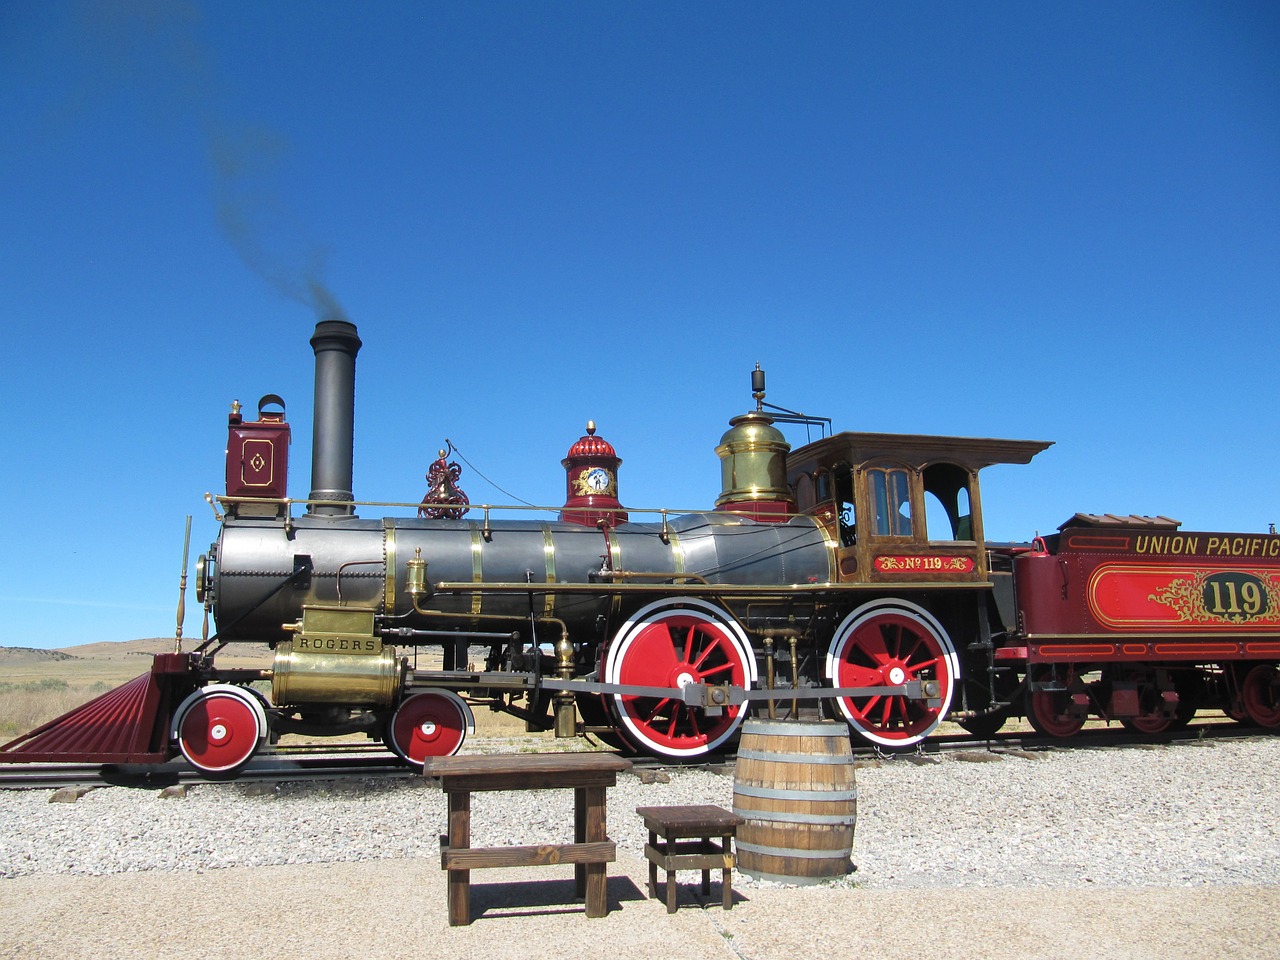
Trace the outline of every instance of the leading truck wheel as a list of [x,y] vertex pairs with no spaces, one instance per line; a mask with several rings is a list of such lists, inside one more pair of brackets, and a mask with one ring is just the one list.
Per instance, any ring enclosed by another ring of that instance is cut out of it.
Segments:
[[175,713],[172,733],[184,757],[202,774],[216,776],[233,776],[254,755],[267,733],[268,728],[265,709],[259,696],[246,688],[225,684],[212,684],[197,690],[184,700]]
[[468,704],[457,694],[444,688],[417,693],[405,699],[393,713],[387,727],[387,744],[408,765],[421,769],[427,756],[449,756],[457,753],[468,735],[474,734],[475,726],[474,717]]
[[890,747],[910,746],[924,739],[939,725],[950,705],[953,688],[959,673],[958,657],[943,627],[928,611],[907,601],[895,600],[870,602],[847,616],[835,632],[827,653],[826,674],[835,687],[899,686],[909,681],[936,681],[938,690],[934,705],[902,695],[845,696],[836,698],[837,706],[855,732],[872,743]]
[[[743,629],[717,607],[704,601],[692,599],[679,601],[663,600],[645,606],[626,622],[605,653],[604,676],[607,683],[649,687],[680,688],[694,682],[712,685],[730,684],[749,689],[757,679],[756,663]],[[743,706],[725,706],[716,713],[669,696],[612,694],[612,707],[626,737],[639,749],[654,755],[684,758],[703,756],[727,741],[746,717]]]

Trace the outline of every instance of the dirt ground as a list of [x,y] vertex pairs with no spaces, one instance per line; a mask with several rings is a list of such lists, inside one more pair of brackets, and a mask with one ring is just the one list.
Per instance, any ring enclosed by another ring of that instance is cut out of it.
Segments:
[[709,906],[701,905],[696,872],[681,873],[681,908],[673,915],[645,896],[647,865],[637,858],[622,855],[609,869],[610,915],[590,921],[573,897],[572,867],[474,871],[471,926],[447,926],[445,875],[435,860],[389,860],[350,864],[237,868],[199,873],[149,873],[100,877],[36,876],[0,881],[0,957],[42,960],[181,957],[185,960],[292,956],[378,960],[517,956],[583,960],[616,957],[631,960],[788,960],[846,955],[888,960],[960,960],[1088,957],[1092,960],[1180,960],[1184,958],[1274,958],[1280,955],[1275,919],[1280,913],[1280,886],[1103,889],[981,889],[874,891],[829,887],[736,889],[733,910],[720,910],[718,882],[713,881]]

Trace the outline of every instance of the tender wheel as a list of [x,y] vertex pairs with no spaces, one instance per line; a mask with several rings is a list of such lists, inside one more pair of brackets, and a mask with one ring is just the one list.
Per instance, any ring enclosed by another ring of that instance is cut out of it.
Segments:
[[1280,729],[1280,674],[1274,666],[1267,664],[1260,664],[1253,667],[1246,675],[1241,688],[1242,701],[1247,715],[1255,724],[1266,729]]
[[262,701],[257,694],[245,688],[226,684],[213,684],[197,690],[184,700],[175,713],[172,734],[182,754],[193,766],[206,775],[232,775],[249,760],[258,749],[268,730],[266,714]]
[[1174,675],[1174,685],[1179,698],[1171,725],[1171,729],[1177,730],[1185,728],[1195,716],[1205,694],[1203,681],[1199,674],[1189,671],[1180,671]]
[[1141,712],[1137,716],[1119,718],[1121,724],[1125,729],[1146,735],[1156,735],[1166,732],[1174,725],[1175,717],[1162,713],[1163,700],[1152,673],[1139,671],[1126,675],[1128,679],[1138,683],[1139,708]]
[[912,680],[937,680],[940,704],[934,706],[902,696],[838,697],[835,702],[853,729],[864,738],[879,745],[898,747],[916,743],[932,732],[946,715],[959,672],[957,655],[941,624],[924,609],[906,601],[878,601],[860,608],[846,617],[834,635],[827,654],[826,673],[835,687],[896,686]]
[[1005,707],[982,715],[958,721],[962,728],[975,737],[984,739],[993,737],[1003,726],[1010,715],[1009,708]]
[[1166,732],[1173,726],[1173,718],[1157,714],[1143,714],[1132,717],[1121,717],[1120,722],[1123,727],[1131,731],[1147,735],[1154,735]]
[[[1085,719],[1083,715],[1068,712],[1071,704],[1070,695],[1064,691],[1035,690],[1028,692],[1027,707],[1027,719],[1035,730],[1042,735],[1058,738],[1067,738],[1076,734],[1082,727]],[[1069,685],[1074,676],[1074,670],[1069,669],[1064,680]],[[1037,680],[1047,680],[1052,676],[1047,670],[1037,676]]]
[[421,768],[427,756],[449,756],[457,753],[468,735],[474,734],[475,727],[474,716],[468,704],[456,693],[442,688],[418,693],[407,698],[397,707],[387,726],[387,745],[410,766]]
[[[691,683],[726,684],[749,688],[757,678],[755,659],[743,630],[717,607],[701,600],[660,601],[647,605],[626,622],[605,653],[604,682],[640,686],[679,688]],[[661,756],[682,757],[702,756],[720,746],[735,732],[746,715],[743,706],[726,706],[717,716],[672,697],[614,694],[611,705],[628,739],[640,750]]]

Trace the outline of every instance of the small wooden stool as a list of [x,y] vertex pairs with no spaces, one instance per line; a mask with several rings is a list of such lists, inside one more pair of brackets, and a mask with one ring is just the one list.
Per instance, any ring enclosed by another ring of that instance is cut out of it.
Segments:
[[[733,841],[737,827],[745,822],[745,818],[714,805],[660,806],[636,808],[650,834],[644,853],[649,862],[649,896],[658,899],[657,869],[661,866],[666,872],[666,905],[668,913],[676,913],[676,871],[680,869],[700,869],[702,873],[702,894],[710,894],[710,870],[718,867],[722,869],[722,907],[727,910],[732,908],[732,871],[735,864]],[[720,837],[718,845],[711,837]]]

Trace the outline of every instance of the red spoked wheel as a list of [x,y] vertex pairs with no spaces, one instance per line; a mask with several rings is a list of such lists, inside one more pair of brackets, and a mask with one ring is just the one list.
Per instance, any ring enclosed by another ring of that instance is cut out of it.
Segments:
[[268,726],[262,699],[255,693],[245,688],[226,684],[212,684],[197,690],[184,700],[175,713],[172,734],[182,754],[193,766],[206,775],[232,775],[252,757],[267,734]]
[[912,680],[938,682],[937,706],[902,695],[837,696],[836,704],[855,732],[872,743],[893,747],[909,746],[922,740],[938,726],[948,710],[959,671],[958,657],[943,627],[928,611],[905,600],[890,600],[867,604],[847,616],[834,634],[827,653],[826,674],[835,687],[898,686]]
[[1241,696],[1247,716],[1257,725],[1266,729],[1280,729],[1280,674],[1274,666],[1269,664],[1257,664],[1247,673],[1241,688]]
[[[719,608],[698,599],[678,601],[664,600],[647,605],[626,622],[605,653],[604,682],[645,687],[681,688],[691,683],[728,684],[749,688],[758,679],[754,655],[741,627]],[[742,705],[721,707],[718,714],[670,696],[612,694],[612,708],[627,737],[638,749],[657,755],[675,757],[697,757],[710,752],[728,740],[746,716]]]
[[[1027,696],[1027,719],[1040,735],[1058,738],[1067,738],[1073,736],[1083,727],[1085,715],[1070,712],[1071,701],[1070,694],[1064,690],[1029,690]],[[1054,675],[1047,669],[1037,673],[1036,682],[1048,682]],[[1069,686],[1075,675],[1074,668],[1068,667],[1062,685]]]
[[474,734],[475,726],[474,717],[469,705],[457,694],[444,688],[417,693],[405,699],[394,712],[387,726],[387,745],[410,766],[421,768],[427,756],[449,756],[457,753],[468,735]]

